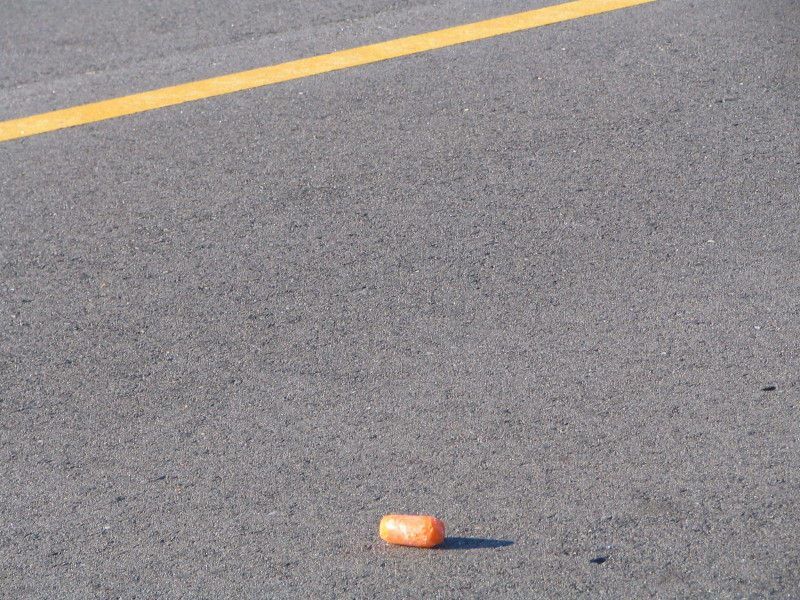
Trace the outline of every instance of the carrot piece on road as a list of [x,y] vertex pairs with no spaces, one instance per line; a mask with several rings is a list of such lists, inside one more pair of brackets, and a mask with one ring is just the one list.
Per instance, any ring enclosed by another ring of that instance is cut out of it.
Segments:
[[441,520],[433,516],[417,515],[388,515],[383,517],[380,523],[380,537],[386,541],[393,544],[425,548],[431,548],[443,542],[445,538],[445,525]]

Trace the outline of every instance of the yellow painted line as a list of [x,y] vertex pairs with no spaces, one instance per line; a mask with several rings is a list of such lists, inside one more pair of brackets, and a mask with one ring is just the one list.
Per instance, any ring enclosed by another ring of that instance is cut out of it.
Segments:
[[202,99],[399,57],[520,31],[651,2],[656,0],[579,0],[553,6],[469,24],[280,64],[150,91],[7,121],[0,122],[0,142]]

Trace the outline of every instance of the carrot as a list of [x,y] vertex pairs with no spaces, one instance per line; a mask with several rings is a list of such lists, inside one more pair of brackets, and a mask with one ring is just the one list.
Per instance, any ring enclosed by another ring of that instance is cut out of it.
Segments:
[[388,515],[383,517],[380,523],[380,537],[386,541],[393,544],[425,548],[431,548],[443,542],[445,538],[445,525],[441,520],[433,516],[417,515]]

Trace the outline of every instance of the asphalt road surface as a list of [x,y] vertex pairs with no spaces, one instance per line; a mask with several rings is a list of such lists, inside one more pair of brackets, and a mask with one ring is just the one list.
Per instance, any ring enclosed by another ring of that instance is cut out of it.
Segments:
[[[798,120],[800,3],[795,0],[659,0],[647,4],[369,65],[0,143],[0,597],[9,599],[304,598],[386,599],[551,598],[798,599],[800,594],[800,147]],[[538,8],[548,2],[421,0],[191,3],[78,0],[71,2],[6,2],[0,5],[0,121]],[[433,514],[447,522],[449,540],[433,551],[389,546],[378,537],[378,521],[387,513]]]

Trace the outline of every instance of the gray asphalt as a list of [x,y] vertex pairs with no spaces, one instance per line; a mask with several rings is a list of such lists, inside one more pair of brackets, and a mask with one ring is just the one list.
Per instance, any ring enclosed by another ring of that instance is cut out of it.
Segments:
[[[0,598],[519,598],[800,598],[800,144],[798,110],[800,5],[794,0],[662,1],[510,35],[0,144]],[[0,118],[7,119],[535,8],[547,2],[322,2],[140,3],[84,1],[65,3],[5,3],[0,6]],[[447,522],[449,540],[435,551],[388,546],[377,536],[380,517],[397,512],[433,514]]]

